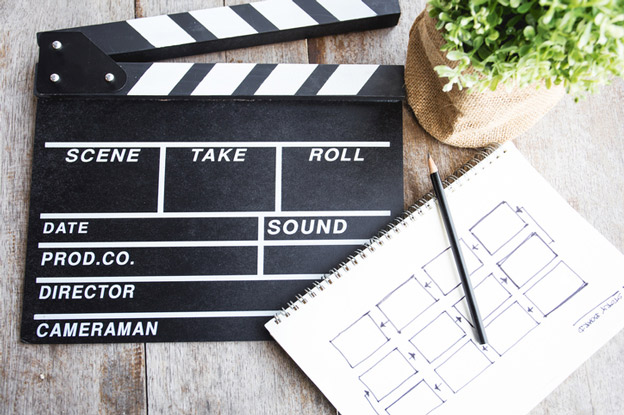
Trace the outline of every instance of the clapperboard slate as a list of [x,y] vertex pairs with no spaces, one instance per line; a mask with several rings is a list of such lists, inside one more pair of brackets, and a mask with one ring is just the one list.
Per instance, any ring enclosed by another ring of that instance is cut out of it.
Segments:
[[276,312],[360,247],[403,208],[402,153],[403,66],[366,65],[150,63],[146,61],[209,51],[394,25],[400,16],[398,0],[273,0],[37,34],[40,51],[35,84],[37,108],[21,337],[24,342],[43,343],[257,340],[270,338],[262,325]]

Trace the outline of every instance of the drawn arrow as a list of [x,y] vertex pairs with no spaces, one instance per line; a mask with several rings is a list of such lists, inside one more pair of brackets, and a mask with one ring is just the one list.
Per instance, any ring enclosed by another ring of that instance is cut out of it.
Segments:
[[482,348],[483,351],[487,351],[489,350],[487,346],[488,345],[483,345]]
[[526,214],[528,217],[550,240],[549,244],[551,244],[555,242],[554,240],[545,230],[531,215],[528,211],[524,208],[517,207],[517,212]]
[[430,281],[424,284],[425,288],[429,288],[431,287],[431,283]]
[[441,391],[441,390],[438,384],[434,384],[434,389],[439,390],[437,391]]
[[458,316],[457,315],[456,320],[461,323],[462,322],[462,318]]
[[479,250],[478,245],[474,245],[473,243],[472,249],[475,250]]
[[533,312],[533,307],[528,307],[527,310],[530,314],[531,313]]
[[385,321],[387,322],[382,322],[380,325],[381,328],[385,328],[387,323],[389,323],[389,321]]
[[369,397],[370,393],[368,390],[365,390],[365,398],[368,402],[371,407],[375,413],[375,414],[379,414],[379,413],[371,401],[370,396]]
[[415,360],[415,353],[409,353],[410,356],[412,360]]
[[508,283],[508,278],[500,278],[501,281],[506,284]]

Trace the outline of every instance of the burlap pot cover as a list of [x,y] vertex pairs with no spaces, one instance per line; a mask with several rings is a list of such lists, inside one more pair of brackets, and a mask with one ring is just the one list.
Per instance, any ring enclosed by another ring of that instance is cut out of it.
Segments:
[[460,147],[481,147],[494,142],[501,143],[514,138],[527,130],[557,103],[566,92],[562,86],[554,86],[549,89],[543,87],[509,88],[500,85],[495,91],[475,92],[460,91],[455,85],[450,92],[442,92],[443,85],[448,82],[448,78],[440,78],[433,68],[439,65],[455,66],[457,62],[449,61],[440,49],[445,42],[435,27],[435,23],[425,10],[416,19],[411,29],[405,71],[405,83],[408,102],[421,126],[434,137],[447,144]]

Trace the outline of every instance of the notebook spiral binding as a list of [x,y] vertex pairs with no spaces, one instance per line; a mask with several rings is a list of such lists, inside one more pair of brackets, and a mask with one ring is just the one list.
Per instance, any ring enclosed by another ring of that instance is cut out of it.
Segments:
[[[432,191],[427,193],[395,219],[385,228],[367,242],[365,246],[357,250],[344,261],[326,274],[303,294],[297,296],[296,300],[288,303],[287,307],[278,312],[274,318],[277,325],[285,319],[334,283],[335,280],[339,279],[353,267],[358,265],[359,261],[365,259],[369,253],[375,252],[377,246],[383,246],[386,240],[392,239],[394,233],[398,233],[404,228],[409,227],[409,222],[417,220],[415,215],[423,215],[423,207],[427,205],[429,210],[434,206],[430,204],[426,205],[435,197]],[[443,182],[443,186],[452,191],[452,184],[499,148],[501,144],[492,144],[481,150],[469,161],[457,170]]]

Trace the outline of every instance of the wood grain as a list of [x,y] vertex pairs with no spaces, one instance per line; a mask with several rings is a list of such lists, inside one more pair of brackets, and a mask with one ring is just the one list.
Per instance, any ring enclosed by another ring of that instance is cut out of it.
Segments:
[[[24,345],[19,340],[19,332],[34,121],[33,70],[37,51],[34,34],[39,31],[125,19],[135,16],[149,16],[224,5],[223,0],[115,0],[92,2],[24,0],[20,1],[0,1],[0,177],[0,322],[0,414],[44,413],[159,414],[337,414],[334,408],[274,342],[241,342],[52,346]],[[520,150],[573,207],[620,249],[624,250],[624,120],[624,81],[618,81],[577,105],[567,96],[532,129],[514,141]],[[403,64],[411,21],[424,9],[425,0],[401,0],[402,14],[398,27],[203,55],[180,59],[197,62],[338,63],[368,63]],[[534,415],[594,414],[605,415],[624,413],[624,333],[619,334],[583,365],[529,414]],[[409,205],[430,190],[425,161],[426,152],[432,152],[444,177],[473,157],[474,150],[452,148],[438,142],[420,127],[407,105],[403,109],[405,205]],[[227,0],[228,5],[245,0]]]
[[94,413],[109,414],[141,414],[146,412],[144,362],[144,347],[139,344],[109,345],[27,345],[20,342],[19,337],[31,164],[34,127],[35,100],[33,94],[34,67],[37,57],[36,32],[123,19],[133,17],[134,9],[132,0],[93,3],[68,1],[0,1],[0,77],[0,134],[1,138],[0,157],[1,228],[0,235],[0,327],[0,414],[42,414],[53,413],[76,414]]
[[[205,343],[147,344],[147,372],[149,412],[153,414],[193,414],[198,413],[221,414],[291,414],[295,412],[303,414],[336,414],[335,410],[274,342],[218,342]],[[305,40],[215,53],[183,58],[178,60],[199,62],[307,63],[307,45]],[[192,10],[223,5],[221,1],[186,0],[182,1],[163,1],[139,0],[140,10],[146,16]],[[226,1],[228,6],[246,1]]]

